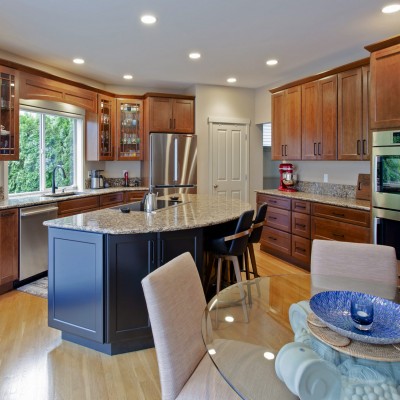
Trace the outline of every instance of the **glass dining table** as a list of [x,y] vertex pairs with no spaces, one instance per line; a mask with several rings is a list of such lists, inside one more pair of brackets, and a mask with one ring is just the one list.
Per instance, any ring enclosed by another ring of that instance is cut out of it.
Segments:
[[[242,399],[299,399],[309,400],[400,399],[400,297],[397,285],[388,285],[361,279],[299,273],[258,278],[229,286],[209,301],[202,317],[202,336],[210,357],[222,376]],[[374,321],[369,331],[362,331],[349,325],[350,313],[349,296],[364,296],[373,300],[375,313]],[[382,331],[381,324],[387,325]]]

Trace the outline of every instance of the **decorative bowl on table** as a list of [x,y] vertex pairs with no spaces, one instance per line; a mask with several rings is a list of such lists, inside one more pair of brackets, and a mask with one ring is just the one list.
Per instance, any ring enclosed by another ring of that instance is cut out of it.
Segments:
[[[342,335],[351,339],[367,343],[378,344],[389,344],[400,343],[400,305],[386,299],[371,295],[357,292],[347,291],[326,291],[314,295],[310,300],[310,308],[330,329]],[[356,328],[351,317],[351,302],[355,299],[368,300],[373,303],[374,311],[374,318],[370,330],[362,331]]]

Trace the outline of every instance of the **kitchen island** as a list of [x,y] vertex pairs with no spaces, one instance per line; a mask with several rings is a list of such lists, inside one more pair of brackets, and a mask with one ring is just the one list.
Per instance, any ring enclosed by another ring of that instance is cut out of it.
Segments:
[[61,330],[63,339],[112,355],[141,349],[154,346],[141,281],[146,275],[183,252],[188,251],[193,255],[201,277],[203,273],[203,243],[209,237],[230,228],[242,213],[252,208],[250,204],[236,200],[227,200],[206,195],[181,195],[178,203],[151,213],[137,212],[122,213],[119,208],[110,208],[44,222],[49,228],[49,275],[48,316],[49,326]]

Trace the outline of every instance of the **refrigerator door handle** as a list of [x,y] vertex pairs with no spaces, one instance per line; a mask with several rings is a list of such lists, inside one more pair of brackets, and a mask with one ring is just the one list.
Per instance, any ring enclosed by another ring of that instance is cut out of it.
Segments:
[[173,179],[174,183],[177,182],[178,178],[178,139],[176,136],[174,139],[174,175]]

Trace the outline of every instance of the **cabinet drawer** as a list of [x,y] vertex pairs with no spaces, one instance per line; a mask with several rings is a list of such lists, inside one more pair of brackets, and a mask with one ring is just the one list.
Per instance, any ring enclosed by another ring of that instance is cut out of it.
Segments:
[[312,218],[311,239],[327,239],[341,241],[365,243],[369,243],[370,236],[370,232],[369,228],[364,227],[336,221],[323,218],[314,217]]
[[99,196],[92,196],[88,197],[58,202],[58,215],[61,216],[77,214],[81,212],[96,210],[99,206]]
[[310,240],[306,238],[294,235],[292,235],[292,256],[300,260],[306,264],[309,264],[311,255],[311,240]]
[[300,213],[296,212],[292,212],[292,231],[291,229],[292,234],[304,237],[305,238],[310,238],[311,226],[311,219],[310,215]]
[[285,210],[278,208],[272,207],[268,207],[267,211],[266,220],[266,225],[269,227],[285,231],[291,233],[291,213],[289,210]]
[[370,227],[370,213],[367,211],[353,209],[342,207],[327,205],[326,204],[314,203],[312,206],[312,215],[350,223],[353,224],[366,227]]
[[113,193],[105,194],[100,196],[100,207],[106,207],[114,205],[123,203],[124,201],[124,193],[122,192],[115,192],[117,193]]
[[280,251],[281,252],[290,255],[291,251],[291,234],[274,229],[264,226],[260,242],[263,246]]
[[298,212],[299,213],[310,214],[311,207],[310,202],[301,200],[292,200],[292,208],[291,206],[292,211]]
[[289,210],[291,209],[291,201],[290,199],[281,197],[263,194],[258,193],[257,196],[257,203],[266,203],[270,206],[284,209]]
[[124,193],[124,202],[127,203],[133,202],[141,200],[146,192],[144,191],[128,191]]

